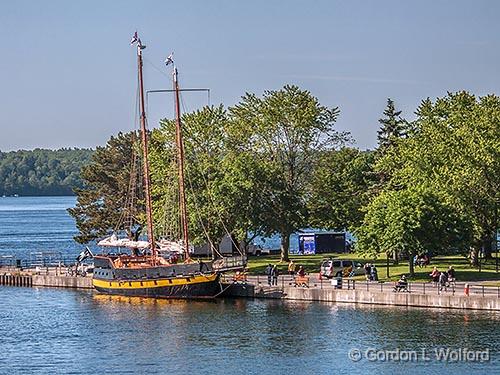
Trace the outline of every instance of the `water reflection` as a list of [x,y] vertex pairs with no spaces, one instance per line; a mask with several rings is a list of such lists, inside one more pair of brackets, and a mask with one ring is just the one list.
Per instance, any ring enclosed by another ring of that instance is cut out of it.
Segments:
[[322,304],[314,303],[232,299],[212,301],[157,300],[135,297],[108,296],[85,292],[51,289],[6,288],[0,288],[0,316],[3,336],[0,342],[0,373],[56,373],[61,372],[78,374],[101,373],[162,373],[191,374],[204,373],[259,374],[263,373],[318,374],[339,372],[358,373],[418,373],[439,374],[443,371],[443,364],[352,363],[346,355],[350,348],[412,348],[445,346],[477,348],[489,347],[495,355],[490,363],[478,364],[451,363],[446,368],[455,374],[483,373],[494,370],[498,364],[500,314],[488,312],[413,309],[386,307]]

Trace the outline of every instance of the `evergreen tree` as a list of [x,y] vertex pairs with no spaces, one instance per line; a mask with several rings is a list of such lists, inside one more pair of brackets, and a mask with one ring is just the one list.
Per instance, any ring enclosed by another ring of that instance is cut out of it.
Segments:
[[69,214],[74,218],[79,232],[75,239],[78,243],[86,243],[115,232],[125,232],[130,239],[137,239],[140,234],[145,222],[144,207],[144,201],[142,193],[142,177],[140,161],[140,142],[136,132],[120,133],[116,136],[112,136],[104,147],[98,147],[92,156],[92,160],[82,171],[81,177],[84,182],[84,187],[75,190],[77,198],[76,207],[68,209]]
[[379,119],[380,127],[378,131],[378,148],[379,154],[384,155],[388,149],[395,145],[398,139],[406,137],[408,125],[405,119],[404,120],[401,116],[402,111],[396,110],[394,101],[389,98],[387,100],[387,106],[383,113],[384,118]]
[[[387,98],[387,106],[383,113],[384,117],[379,119],[380,127],[378,131],[378,146],[376,154],[376,159],[377,161],[384,156],[389,155],[393,155],[396,157],[398,152],[396,146],[398,141],[406,137],[408,125],[406,121],[401,116],[402,111],[396,110],[393,99]],[[386,189],[391,177],[390,173],[382,168],[378,164],[375,167],[378,182],[373,185],[372,190],[372,194],[376,196]],[[398,264],[399,258],[398,250],[391,253],[395,264]]]

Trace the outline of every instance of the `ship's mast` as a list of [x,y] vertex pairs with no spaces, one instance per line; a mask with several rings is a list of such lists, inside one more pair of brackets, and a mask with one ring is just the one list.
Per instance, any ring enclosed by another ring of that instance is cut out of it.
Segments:
[[142,51],[145,47],[141,42],[136,33],[134,37],[136,39],[137,47],[137,56],[140,100],[140,121],[143,157],[144,190],[146,203],[147,234],[150,248],[152,252],[153,259],[155,260],[157,255],[155,246],[153,226],[152,211],[151,189],[151,185],[148,156],[148,137],[146,125],[145,100],[144,98],[143,75],[143,66]]
[[180,113],[179,87],[178,82],[177,69],[174,65],[173,74],[173,83],[175,94],[176,127],[176,136],[177,152],[178,164],[179,186],[180,213],[181,217],[181,222],[183,234],[183,239],[185,251],[185,259],[190,260],[189,251],[189,246],[188,229],[185,187],[184,166],[184,149]]

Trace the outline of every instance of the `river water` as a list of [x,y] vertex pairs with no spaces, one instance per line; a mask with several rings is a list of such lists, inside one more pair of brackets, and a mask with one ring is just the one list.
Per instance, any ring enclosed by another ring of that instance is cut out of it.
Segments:
[[[0,345],[0,374],[7,374],[197,374],[404,374],[475,374],[498,373],[500,342],[500,314],[480,312],[368,307],[316,303],[229,299],[211,302],[173,301],[101,296],[90,292],[56,289],[0,287],[0,319],[2,330]],[[438,360],[433,350],[443,347],[473,350],[489,350],[489,358],[483,362],[456,361],[448,363]],[[417,357],[408,362],[404,356],[398,361],[385,358],[373,362],[365,358],[373,352],[394,351],[417,351]],[[363,358],[358,362],[350,361],[348,354],[351,349],[360,349]]]
[[[500,372],[500,313],[427,309],[411,309],[319,303],[229,299],[210,302],[153,300],[137,298],[109,297],[90,292],[59,289],[0,287],[0,374],[288,374],[444,374],[483,374]],[[0,254],[16,253],[20,256],[28,255],[32,250],[78,252],[79,248],[71,239],[75,232],[74,224],[64,210],[74,202],[74,198],[0,198]]]
[[73,237],[77,232],[74,221],[67,212],[67,208],[74,206],[76,201],[75,197],[0,197],[0,256],[12,256],[16,258],[28,260],[37,257],[36,253],[54,253],[63,256],[77,256],[82,247],[73,241]]

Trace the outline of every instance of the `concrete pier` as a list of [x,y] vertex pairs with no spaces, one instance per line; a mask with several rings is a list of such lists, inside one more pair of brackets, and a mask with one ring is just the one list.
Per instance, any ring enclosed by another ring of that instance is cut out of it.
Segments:
[[25,287],[31,287],[32,285],[32,280],[31,276],[27,275],[15,274],[1,274],[0,277],[0,285],[12,286]]
[[396,293],[388,290],[384,292],[380,292],[375,290],[349,289],[336,289],[328,288],[323,289],[316,287],[311,288],[287,286],[282,287],[274,286],[256,286],[253,284],[240,283],[231,285],[224,296],[233,297],[260,298],[267,298],[292,300],[344,303],[398,306],[409,307],[463,309],[500,311],[500,298],[494,294],[484,295],[461,295],[448,293],[434,294],[424,294],[416,292],[408,293]]
[[39,272],[41,273],[26,271],[15,271],[9,270],[9,272],[0,273],[0,285],[8,286],[27,287],[55,287],[68,288],[89,289],[93,289],[91,276],[84,277],[80,276],[73,276],[51,272]]
[[84,277],[78,276],[67,276],[45,275],[32,275],[32,286],[47,287],[73,288],[82,289],[93,289],[91,276]]
[[[409,293],[401,292],[397,293],[393,292],[390,285],[384,286],[375,284],[363,286],[357,283],[355,289],[348,285],[343,285],[343,289],[337,289],[328,284],[319,284],[315,282],[307,286],[294,286],[288,276],[282,276],[274,287],[261,283],[257,277],[251,277],[246,281],[233,282],[229,277],[223,280],[223,297],[246,298],[266,298],[292,300],[380,305],[431,308],[466,309],[500,311],[500,288],[490,288],[485,291],[485,286],[478,286],[468,295],[463,294],[463,290],[455,289],[451,291],[439,292],[431,287],[416,288]],[[23,287],[51,287],[84,289],[93,290],[92,277],[73,276],[59,273],[52,270],[46,270],[46,272],[0,272],[0,285]]]
[[409,293],[392,291],[393,284],[387,283],[389,285],[357,283],[355,290],[352,282],[349,286],[345,281],[342,289],[333,288],[329,282],[320,284],[316,279],[307,286],[294,286],[289,277],[283,275],[273,287],[261,282],[264,278],[249,277],[247,282],[237,282],[228,287],[224,296],[231,297],[261,298],[342,303],[413,307],[482,310],[500,311],[500,288],[486,288],[480,285],[470,286],[470,295],[466,295],[462,284],[455,287],[440,291],[437,287],[421,285],[417,285]]

